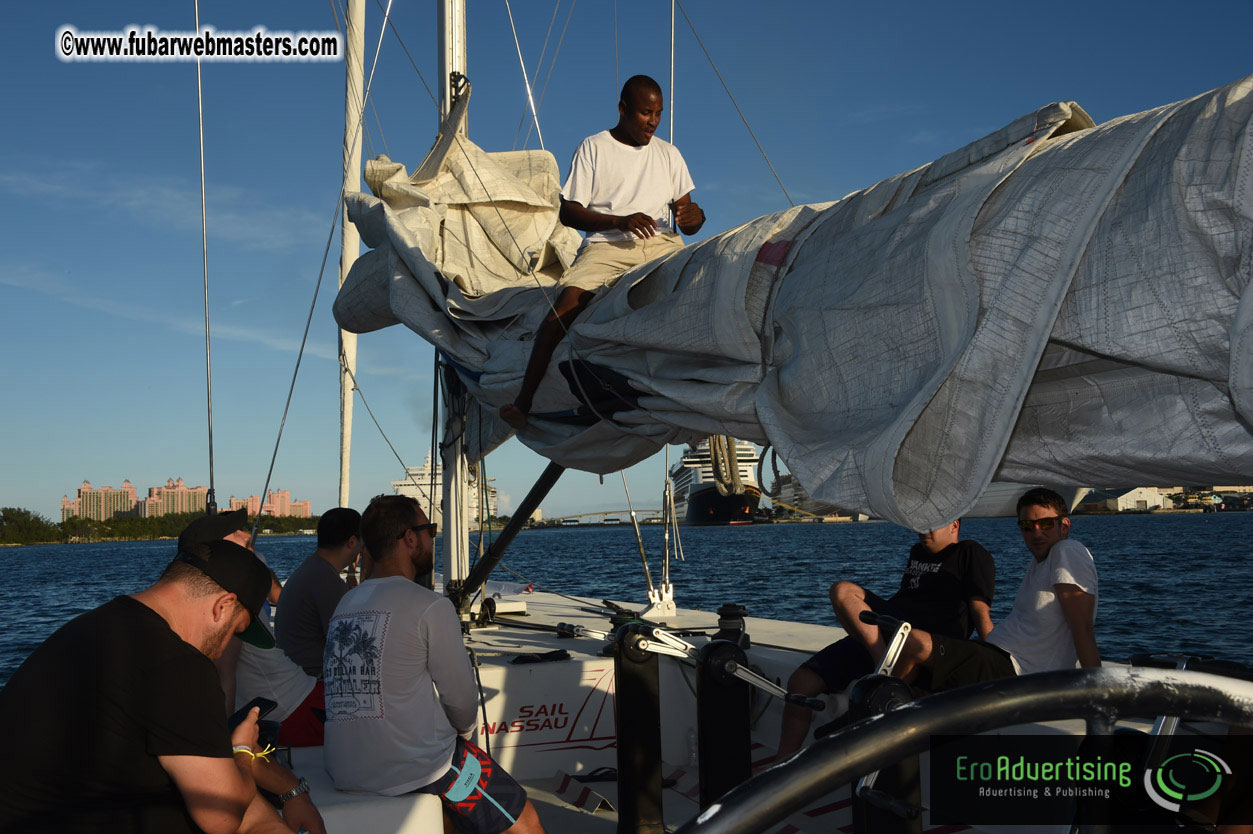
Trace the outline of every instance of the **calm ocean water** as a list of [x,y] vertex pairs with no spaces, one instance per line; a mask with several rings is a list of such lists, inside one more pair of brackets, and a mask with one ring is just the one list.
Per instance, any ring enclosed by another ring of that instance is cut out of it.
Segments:
[[[1103,657],[1121,661],[1138,651],[1188,651],[1253,662],[1253,619],[1250,608],[1253,573],[1253,513],[1077,517],[1071,534],[1092,550],[1101,576],[1097,636]],[[712,611],[725,602],[740,602],[755,616],[833,624],[825,589],[836,579],[850,578],[885,596],[896,588],[914,534],[884,522],[853,524],[798,524],[724,528],[683,528],[682,537],[686,560],[671,567],[678,605]],[[0,549],[5,592],[0,602],[0,684],[39,643],[67,620],[120,594],[136,591],[151,583],[174,554],[174,541],[33,546]],[[524,531],[513,543],[504,563],[546,589],[587,596],[643,600],[645,587],[633,533],[626,527]],[[1011,519],[971,519],[964,523],[963,537],[980,540],[995,556],[998,573],[992,616],[997,621],[1008,612],[1029,556]],[[283,579],[314,549],[313,537],[266,537],[257,546]],[[655,579],[660,576],[661,529],[644,527],[644,539]],[[494,579],[514,579],[499,568]]]

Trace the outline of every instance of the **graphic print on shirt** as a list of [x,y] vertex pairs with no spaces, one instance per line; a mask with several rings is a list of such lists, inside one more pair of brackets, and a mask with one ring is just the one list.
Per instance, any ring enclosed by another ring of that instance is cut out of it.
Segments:
[[926,574],[939,573],[942,563],[938,561],[922,561],[911,557],[905,571],[907,580],[903,583],[903,587],[912,590],[917,590],[920,586],[922,575]]
[[334,618],[329,629],[324,659],[327,721],[361,718],[377,718],[382,716],[380,657],[382,641],[390,614],[384,611],[364,611]]

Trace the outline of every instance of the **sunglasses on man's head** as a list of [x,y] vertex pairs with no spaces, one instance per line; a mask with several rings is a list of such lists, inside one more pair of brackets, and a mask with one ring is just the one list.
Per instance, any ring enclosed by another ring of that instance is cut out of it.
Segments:
[[1053,529],[1054,525],[1059,522],[1064,517],[1060,516],[1054,516],[1031,520],[1018,520],[1017,525],[1022,532],[1029,532],[1037,529],[1047,531]]
[[410,531],[417,533],[428,530],[429,530],[433,538],[437,535],[437,523],[428,523],[409,527],[396,538],[399,539],[403,539],[406,533]]

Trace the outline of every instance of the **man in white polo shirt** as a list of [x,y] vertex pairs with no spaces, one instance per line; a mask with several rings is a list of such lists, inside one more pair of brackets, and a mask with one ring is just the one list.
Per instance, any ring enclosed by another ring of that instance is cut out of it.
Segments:
[[535,393],[558,344],[598,289],[611,284],[625,271],[678,250],[683,244],[678,232],[695,235],[706,221],[703,210],[690,198],[694,185],[680,152],[671,144],[654,136],[664,107],[660,86],[650,76],[636,75],[622,87],[617,125],[585,139],[576,150],[561,197],[560,221],[567,226],[588,233],[576,261],[559,280],[557,300],[538,330],[520,391],[514,402],[501,408],[500,415],[513,428],[525,427]]

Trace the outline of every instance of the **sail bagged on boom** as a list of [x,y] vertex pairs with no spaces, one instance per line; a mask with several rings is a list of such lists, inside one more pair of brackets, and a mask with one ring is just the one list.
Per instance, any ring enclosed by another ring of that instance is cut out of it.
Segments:
[[[632,271],[598,295],[562,344],[535,400],[535,418],[520,439],[566,466],[604,473],[644,459],[665,444],[721,433],[773,445],[814,499],[929,530],[969,511],[991,480],[1059,485],[1223,483],[1253,475],[1253,125],[1252,77],[1198,97],[1097,125],[1074,102],[1050,105],[932,163],[831,203],[798,207],[753,221]],[[470,448],[483,453],[509,435],[494,411],[517,393],[535,327],[548,308],[553,276],[568,262],[572,240],[557,222],[556,166],[540,158],[497,161],[461,138],[421,168],[461,187],[411,181],[398,165],[369,180],[376,196],[351,195],[348,212],[372,250],[358,262],[335,304],[341,327],[362,332],[401,322],[433,343],[456,365],[477,403]],[[475,185],[484,170],[514,175],[526,186]],[[497,205],[534,215],[525,221],[497,212]]]

